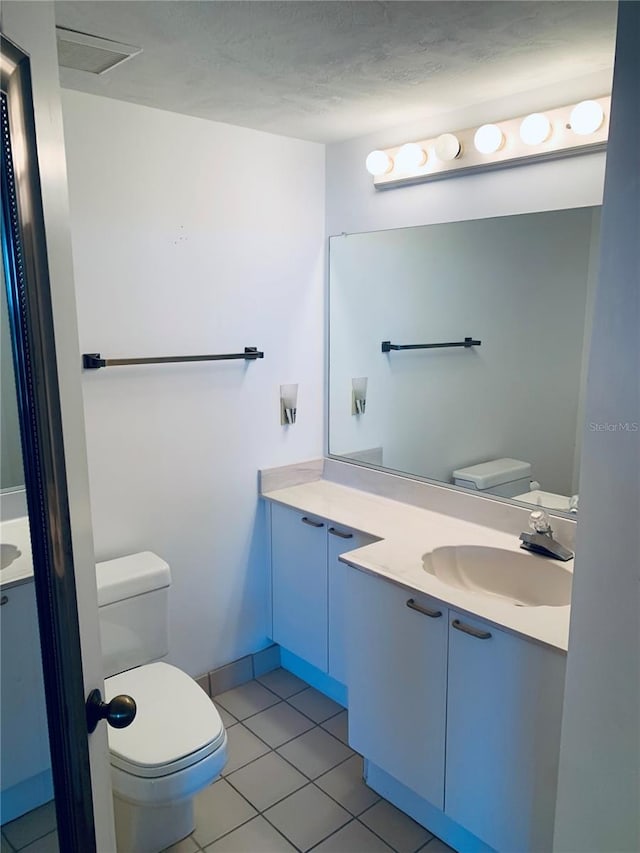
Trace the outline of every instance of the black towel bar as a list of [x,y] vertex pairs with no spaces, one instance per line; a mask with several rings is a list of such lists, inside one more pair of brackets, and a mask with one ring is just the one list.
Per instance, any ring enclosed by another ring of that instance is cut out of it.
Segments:
[[472,339],[471,337],[465,337],[464,341],[456,342],[433,343],[427,344],[415,344],[405,345],[393,344],[389,341],[383,341],[381,345],[381,352],[386,353],[392,351],[422,349],[459,347],[468,348],[481,345],[481,341]]
[[138,358],[103,359],[99,353],[83,354],[82,363],[84,369],[97,369],[105,367],[129,365],[177,363],[204,361],[238,360],[238,359],[253,360],[264,358],[264,352],[258,351],[256,347],[245,347],[244,353],[216,354]]

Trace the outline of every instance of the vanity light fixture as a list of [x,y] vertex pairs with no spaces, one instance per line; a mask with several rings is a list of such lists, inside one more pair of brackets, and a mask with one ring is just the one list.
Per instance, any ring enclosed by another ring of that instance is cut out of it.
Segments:
[[280,386],[280,421],[281,425],[289,425],[296,423],[297,407],[298,384],[286,384]]
[[366,377],[352,378],[352,415],[360,415],[365,414],[368,378]]
[[581,102],[575,106],[571,112],[570,119],[570,129],[576,134],[582,136],[590,135],[599,129],[604,121],[604,110],[598,101],[588,100]]
[[380,190],[415,183],[441,179],[457,174],[467,174],[585,153],[605,150],[608,136],[608,119],[610,111],[610,96],[603,96],[576,104],[547,110],[449,133],[444,133],[437,137],[413,141],[394,147],[372,151],[367,158],[367,169],[373,176],[374,188]]
[[427,159],[427,153],[418,143],[406,143],[400,147],[394,160],[395,169],[399,172],[408,172],[423,165]]
[[479,127],[474,136],[474,145],[477,151],[484,154],[490,154],[500,150],[504,144],[505,138],[501,129],[496,124],[486,124]]
[[534,113],[527,116],[522,120],[519,131],[521,140],[527,145],[532,146],[538,145],[546,141],[550,136],[552,129],[551,123],[546,115],[541,113]]
[[437,137],[435,141],[435,153],[437,158],[442,162],[451,162],[460,156],[462,149],[461,143],[457,136],[451,133],[444,133]]
[[366,168],[369,173],[375,177],[383,175],[389,172],[394,167],[394,162],[387,153],[381,150],[375,150],[370,152],[366,159]]

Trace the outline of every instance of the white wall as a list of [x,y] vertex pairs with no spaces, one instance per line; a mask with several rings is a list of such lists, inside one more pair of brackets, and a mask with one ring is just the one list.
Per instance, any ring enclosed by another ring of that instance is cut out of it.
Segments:
[[[330,450],[336,454],[381,445],[384,465],[449,483],[454,469],[506,456],[531,462],[533,475],[547,491],[570,495],[572,490],[593,209],[585,208],[336,237],[331,239],[330,291]],[[481,346],[470,350],[452,349],[381,354],[382,340],[403,344],[462,340],[467,334],[481,340]],[[363,418],[350,415],[351,376],[369,377],[367,409]]]
[[560,761],[559,786],[554,849],[563,853],[594,853],[604,851],[631,853],[640,849],[640,535],[638,521],[640,517],[640,107],[637,93],[640,80],[640,4],[620,3],[612,114],[601,233],[601,261],[588,375],[582,454],[580,513],[577,529],[575,570]]
[[[170,659],[194,676],[262,647],[266,642],[266,532],[257,494],[257,469],[322,455],[323,340],[324,147],[317,145],[69,91],[63,97],[70,189],[74,259],[81,351],[119,357],[236,352],[253,345],[265,351],[265,360],[102,369],[83,374],[92,509],[97,560],[145,549],[156,551],[172,565]],[[279,384],[299,382],[298,424],[285,428],[279,424]]]

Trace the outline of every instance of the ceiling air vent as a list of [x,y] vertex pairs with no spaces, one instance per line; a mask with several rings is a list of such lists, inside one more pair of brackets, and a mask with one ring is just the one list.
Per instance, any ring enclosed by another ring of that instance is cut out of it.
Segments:
[[142,48],[117,42],[107,39],[60,27],[56,27],[58,54],[58,64],[62,67],[99,75],[106,73],[136,55],[142,52]]

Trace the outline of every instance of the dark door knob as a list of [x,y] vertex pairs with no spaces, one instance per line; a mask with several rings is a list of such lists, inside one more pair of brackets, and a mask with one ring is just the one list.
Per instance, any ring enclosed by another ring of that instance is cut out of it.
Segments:
[[96,689],[89,694],[86,703],[86,712],[88,733],[92,733],[101,719],[105,719],[109,725],[115,728],[124,728],[130,725],[136,716],[137,708],[133,698],[124,694],[116,696],[108,703],[103,702],[100,690]]

